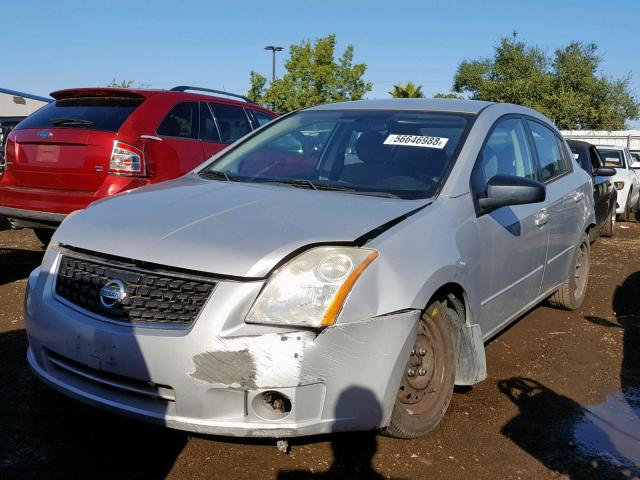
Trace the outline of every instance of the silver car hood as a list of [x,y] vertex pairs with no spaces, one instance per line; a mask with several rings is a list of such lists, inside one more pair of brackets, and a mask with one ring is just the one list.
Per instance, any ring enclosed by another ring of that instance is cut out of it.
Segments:
[[204,179],[192,175],[126,193],[94,203],[90,207],[67,218],[57,231],[53,239],[69,246],[121,257],[192,270],[237,277],[263,277],[285,256],[306,245],[325,242],[350,242],[370,231],[425,204],[428,200],[401,200],[329,191],[318,191],[266,184],[233,183]]

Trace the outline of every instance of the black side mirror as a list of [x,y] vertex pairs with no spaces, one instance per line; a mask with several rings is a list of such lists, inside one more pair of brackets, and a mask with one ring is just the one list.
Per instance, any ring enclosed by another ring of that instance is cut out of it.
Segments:
[[593,176],[613,176],[617,173],[616,172],[615,168],[609,167],[597,167],[593,172]]
[[536,203],[544,201],[546,197],[546,190],[545,185],[537,181],[516,176],[502,175],[496,175],[490,179],[487,183],[486,197],[477,199],[480,207],[486,210],[509,205],[514,205]]

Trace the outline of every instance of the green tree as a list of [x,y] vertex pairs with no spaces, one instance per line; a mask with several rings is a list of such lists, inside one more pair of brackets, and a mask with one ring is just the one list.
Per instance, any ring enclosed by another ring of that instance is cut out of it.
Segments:
[[388,93],[394,98],[424,98],[424,95],[422,91],[422,86],[414,84],[414,83],[410,81],[405,84],[398,83],[393,86],[393,90]]
[[117,81],[114,77],[111,82],[107,85],[107,87],[112,88],[132,88],[134,81],[132,80],[127,80]]
[[601,58],[596,44],[573,42],[549,55],[539,48],[518,40],[516,33],[510,38],[502,38],[496,47],[493,57],[460,62],[455,76],[453,91],[465,94],[473,99],[520,104],[536,109],[554,121],[559,128],[570,129],[623,129],[627,119],[637,119],[640,114],[640,105],[630,90],[630,76],[614,79],[600,73]]
[[451,99],[463,99],[465,98],[461,95],[457,94],[454,92],[450,92],[444,93],[438,92],[440,93],[435,93],[432,98]]
[[316,39],[314,43],[309,40],[304,41],[297,45],[291,45],[288,58],[285,63],[286,73],[267,87],[267,79],[253,70],[250,74],[250,88],[247,96],[254,101],[265,105],[275,111],[285,113],[300,108],[325,103],[362,99],[366,93],[372,89],[372,83],[363,79],[367,64],[353,62],[354,47],[349,44],[340,58],[336,60],[335,55],[336,37],[332,34],[326,37]]
[[111,82],[106,87],[113,88],[147,88],[151,85],[143,83],[136,85],[135,84],[134,80],[123,80],[119,81],[113,78]]

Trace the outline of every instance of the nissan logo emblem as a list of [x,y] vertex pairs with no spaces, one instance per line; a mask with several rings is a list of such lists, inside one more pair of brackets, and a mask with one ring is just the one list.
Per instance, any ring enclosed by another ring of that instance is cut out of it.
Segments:
[[118,279],[112,279],[105,284],[100,290],[99,295],[102,306],[109,309],[119,304],[126,296],[126,291],[124,283]]

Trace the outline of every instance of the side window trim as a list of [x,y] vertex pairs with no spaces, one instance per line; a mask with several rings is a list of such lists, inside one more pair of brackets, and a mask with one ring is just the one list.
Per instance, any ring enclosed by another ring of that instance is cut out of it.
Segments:
[[252,130],[258,129],[259,125],[255,116],[252,110],[245,108],[244,107],[245,113],[249,119],[249,122],[251,126]]
[[214,122],[214,126],[219,140],[220,141],[216,142],[208,140],[202,140],[201,135],[202,137],[202,132],[199,132],[199,136],[200,140],[209,143],[224,144],[221,140],[221,136],[220,131],[216,117],[210,104],[210,102],[203,101],[202,100],[201,105],[208,109],[212,117]]
[[253,120],[254,120],[252,115],[250,115],[247,109],[243,107],[242,110],[243,111],[249,125],[250,129],[250,131],[252,131],[256,129],[256,127],[254,127]]
[[[169,138],[173,138],[182,140],[195,141],[200,141],[200,109],[199,102],[187,101],[179,101],[172,105],[171,107],[163,118],[157,126],[154,133],[160,137]],[[181,104],[195,104],[196,106],[195,111],[196,109],[197,118],[195,121],[195,126],[197,130],[197,133],[195,137],[191,136],[189,137],[169,135],[166,135],[158,133],[158,130],[168,116],[173,110],[177,106]]]

